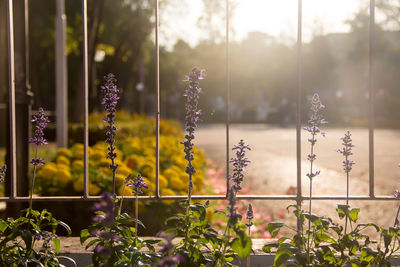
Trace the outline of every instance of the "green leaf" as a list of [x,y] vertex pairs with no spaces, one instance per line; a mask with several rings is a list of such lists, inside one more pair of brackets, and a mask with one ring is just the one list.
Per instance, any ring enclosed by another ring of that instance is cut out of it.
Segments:
[[57,223],[61,226],[66,230],[67,230],[69,236],[70,235],[71,235],[72,232],[70,227],[65,223],[62,221],[57,221]]
[[272,237],[276,237],[278,234],[280,230],[280,228],[284,226],[284,224],[279,222],[271,222],[273,223],[268,223],[267,228],[270,233]]
[[346,216],[347,213],[348,215],[349,205],[341,204],[337,204],[337,208],[336,210],[338,213],[339,218],[342,219]]
[[351,209],[349,213],[349,217],[351,221],[356,222],[358,218],[358,213],[360,212],[360,208],[355,208]]
[[3,233],[8,227],[8,225],[6,221],[0,219],[0,231]]
[[266,253],[271,253],[272,248],[274,248],[278,247],[278,244],[276,243],[272,243],[274,244],[267,244],[262,247],[262,250]]
[[53,238],[53,242],[55,249],[57,255],[60,251],[60,239],[58,238]]
[[82,246],[83,244],[88,238],[92,237],[92,236],[88,230],[89,229],[83,229],[82,231],[81,229],[80,236],[80,242]]
[[237,253],[241,258],[246,258],[250,255],[252,248],[252,242],[250,237],[243,231],[238,231],[237,233],[237,237],[232,241],[232,245],[231,246],[233,251]]
[[276,253],[276,255],[274,261],[274,266],[278,267],[287,262],[288,260],[293,254],[289,248],[292,245],[285,243],[284,243],[280,245]]
[[23,230],[22,232],[21,230],[21,237],[24,241],[27,249],[28,250],[32,249],[32,234],[31,232],[27,230]]

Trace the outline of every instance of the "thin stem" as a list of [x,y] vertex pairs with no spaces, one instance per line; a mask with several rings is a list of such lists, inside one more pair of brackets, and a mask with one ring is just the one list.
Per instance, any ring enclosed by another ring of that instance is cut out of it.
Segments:
[[122,194],[120,205],[118,213],[118,215],[120,215],[122,210],[122,206],[124,198],[124,194],[126,185],[126,183],[124,183]]
[[399,204],[397,211],[394,223],[394,226],[392,227],[396,227],[398,224],[398,217],[400,210],[400,206]]
[[136,194],[135,203],[135,238],[137,242],[138,236],[138,195],[136,192],[135,196]]
[[225,230],[226,232],[224,233],[225,239],[225,241],[223,245],[223,251],[220,259],[221,265],[219,266],[223,267],[224,265],[224,260],[225,256],[229,241],[230,237],[230,219],[227,224],[227,228]]
[[[32,203],[34,187],[36,171],[37,165],[35,164],[33,168],[33,174],[31,182],[30,198],[29,205],[29,211],[28,215],[29,217],[29,221],[31,221],[31,217]],[[35,152],[35,161],[37,161],[38,155],[38,145],[36,145]]]
[[[114,169],[112,170],[113,178],[113,195],[115,199],[116,194],[115,193],[116,189],[115,176],[116,172],[116,168],[112,168]],[[114,167],[114,158],[110,159],[112,160],[112,166]],[[112,148],[114,147],[112,146],[111,146]],[[112,150],[114,150],[113,148]]]
[[[309,209],[309,215],[311,215],[312,209],[312,183],[313,165],[313,159],[314,161],[313,154],[313,150],[315,142],[315,133],[312,134],[311,150],[310,155],[311,155],[310,166],[310,190]],[[308,227],[307,246],[307,263],[309,266],[310,262],[310,237],[311,225],[311,221],[309,218]]]
[[[250,267],[250,254],[247,258],[247,267]],[[251,237],[250,227],[249,225],[248,230],[248,235],[251,239],[250,235]],[[250,226],[250,224],[251,220],[248,220]]]
[[[347,231],[348,215],[349,209],[349,204],[348,206],[349,200],[348,202],[349,194],[349,173],[350,172],[346,171],[347,184],[346,201],[347,210],[346,214],[345,225],[345,230],[344,234],[346,235]],[[345,157],[345,162],[348,162],[348,158],[347,153]]]
[[[189,174],[189,178],[188,193],[188,202],[186,208],[186,222],[187,226],[185,230],[185,240],[184,247],[186,250],[187,246],[187,242],[189,233],[189,229],[190,219],[189,217],[191,200],[192,196],[192,174]],[[189,165],[191,165],[191,161],[189,159]]]

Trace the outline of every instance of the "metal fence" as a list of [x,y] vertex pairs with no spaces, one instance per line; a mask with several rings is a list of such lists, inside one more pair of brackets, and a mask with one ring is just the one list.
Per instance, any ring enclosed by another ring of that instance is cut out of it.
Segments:
[[[11,180],[11,195],[6,197],[0,197],[0,201],[15,202],[29,200],[29,197],[17,196],[17,190],[16,163],[17,159],[16,148],[16,132],[15,83],[15,74],[13,8],[12,0],[7,0],[7,14],[9,83],[10,152],[10,164],[9,168]],[[296,129],[297,187],[296,195],[238,195],[237,199],[258,200],[295,200],[299,205],[310,198],[302,193],[301,160],[301,122],[302,68],[302,0],[298,0],[297,43],[297,84]],[[84,194],[80,196],[34,196],[33,201],[65,201],[88,200],[98,200],[100,196],[89,196],[88,150],[89,145],[88,126],[88,53],[87,10],[87,0],[82,0],[83,63],[84,117],[84,178]],[[155,18],[155,52],[156,57],[155,64],[156,73],[154,78],[156,82],[157,101],[156,121],[156,186],[154,196],[139,196],[139,199],[156,200],[172,200],[185,199],[187,196],[160,196],[159,173],[160,109],[159,48],[159,0],[155,0],[154,14]],[[374,98],[370,96],[369,101],[369,196],[350,196],[349,199],[356,200],[393,200],[393,196],[376,196],[374,190]],[[226,166],[226,176],[230,175],[228,164],[230,157],[229,141],[230,109],[230,70],[229,49],[230,35],[229,0],[226,0],[226,93]],[[375,0],[370,0],[369,55],[369,70],[368,85],[369,95],[374,95],[374,76],[373,72],[374,62],[374,36],[375,14]],[[227,194],[222,195],[194,195],[192,199],[226,199]],[[312,199],[327,200],[345,200],[346,196],[330,196],[312,196]],[[229,183],[227,178],[226,186],[228,190]],[[124,197],[129,199],[134,197]]]

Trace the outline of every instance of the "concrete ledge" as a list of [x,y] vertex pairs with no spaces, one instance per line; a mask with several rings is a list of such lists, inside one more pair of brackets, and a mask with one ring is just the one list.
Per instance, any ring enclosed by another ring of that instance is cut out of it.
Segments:
[[[85,250],[85,246],[81,246],[79,237],[60,237],[61,243],[60,255],[65,256],[72,258],[77,262],[77,267],[83,267],[87,266],[91,264],[92,250],[93,249]],[[251,255],[250,259],[250,263],[252,267],[262,267],[273,266],[275,254],[267,254],[262,251],[263,244],[272,243],[277,241],[274,239],[253,239],[253,246],[254,254]],[[397,254],[391,261],[392,266],[400,266],[400,259]],[[245,258],[239,262],[234,262],[241,267],[247,267],[247,262]],[[60,260],[67,267],[73,266],[69,261],[65,260]],[[143,237],[143,239],[159,239],[152,237]]]

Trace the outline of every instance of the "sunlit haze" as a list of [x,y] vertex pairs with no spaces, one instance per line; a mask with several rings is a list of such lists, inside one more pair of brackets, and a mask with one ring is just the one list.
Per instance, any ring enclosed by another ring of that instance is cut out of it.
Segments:
[[[296,41],[297,32],[297,0],[250,0],[242,1],[236,0],[237,6],[232,21],[232,39],[239,40],[245,37],[249,31],[258,31],[265,32],[278,38],[285,42]],[[303,40],[306,42],[310,40],[313,35],[334,32],[347,32],[349,28],[345,21],[351,18],[360,6],[360,0],[303,0]],[[161,43],[168,46],[172,44],[178,39],[182,39],[194,46],[203,37],[197,21],[206,11],[201,0],[182,0],[180,6],[185,7],[186,11],[176,11],[177,9],[169,8],[161,12]],[[221,32],[225,31],[221,26]]]

